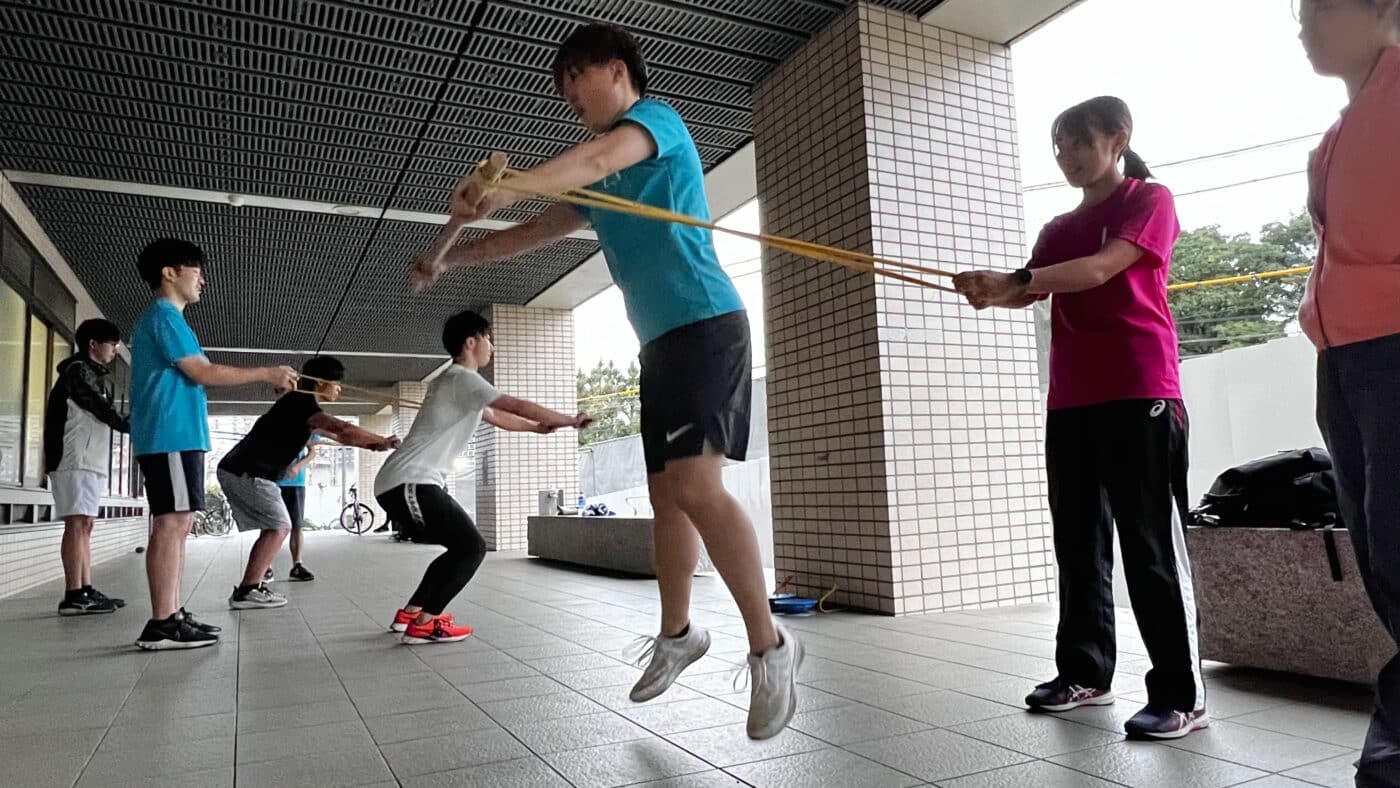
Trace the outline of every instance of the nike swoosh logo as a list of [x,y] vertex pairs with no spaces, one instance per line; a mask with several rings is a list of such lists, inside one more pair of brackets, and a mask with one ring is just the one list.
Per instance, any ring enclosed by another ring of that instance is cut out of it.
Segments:
[[677,439],[688,432],[693,428],[694,424],[688,424],[672,432],[667,432],[665,437],[668,444],[672,443]]

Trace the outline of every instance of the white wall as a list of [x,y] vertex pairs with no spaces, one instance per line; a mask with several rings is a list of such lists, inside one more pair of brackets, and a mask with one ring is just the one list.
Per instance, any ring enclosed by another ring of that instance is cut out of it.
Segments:
[[1183,395],[1191,421],[1189,490],[1193,506],[1222,470],[1279,451],[1323,445],[1315,420],[1315,349],[1301,334],[1260,345],[1184,360],[1181,369]]

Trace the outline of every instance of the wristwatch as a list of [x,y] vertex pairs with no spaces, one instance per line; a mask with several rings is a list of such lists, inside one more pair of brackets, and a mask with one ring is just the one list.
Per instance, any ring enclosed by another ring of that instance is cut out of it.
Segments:
[[1012,276],[1015,282],[1023,287],[1029,285],[1032,280],[1032,273],[1030,269],[1022,267],[1013,272]]

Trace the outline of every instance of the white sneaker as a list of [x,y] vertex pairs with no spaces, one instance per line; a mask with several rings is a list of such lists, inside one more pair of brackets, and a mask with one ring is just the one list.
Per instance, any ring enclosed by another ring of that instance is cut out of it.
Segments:
[[255,609],[280,607],[289,603],[287,598],[268,589],[261,584],[241,595],[236,587],[229,599],[230,609]]
[[761,656],[748,655],[748,672],[752,683],[747,732],[751,739],[759,740],[771,738],[785,728],[794,716],[797,706],[797,676],[805,654],[800,642],[780,625],[775,624],[781,643]]
[[638,667],[645,667],[643,674],[630,692],[630,699],[635,702],[645,702],[663,694],[675,681],[684,669],[705,655],[712,641],[708,632],[692,623],[685,635],[677,637],[641,637],[628,650],[637,654],[633,663]]

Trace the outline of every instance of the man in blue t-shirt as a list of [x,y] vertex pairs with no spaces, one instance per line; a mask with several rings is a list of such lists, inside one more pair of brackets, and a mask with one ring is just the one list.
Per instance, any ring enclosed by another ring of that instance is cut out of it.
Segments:
[[230,386],[261,382],[286,388],[294,387],[297,375],[291,367],[236,368],[210,362],[185,318],[184,307],[199,301],[203,287],[204,252],[197,246],[181,239],[159,239],[149,244],[139,255],[137,267],[143,280],[153,289],[156,300],[138,317],[131,334],[131,441],[144,479],[152,523],[146,555],[146,563],[153,613],[136,642],[140,648],[154,650],[197,648],[217,643],[219,628],[198,622],[182,608],[180,583],[184,566],[184,546],[195,516],[204,505],[204,455],[210,448],[205,386]]
[[[426,255],[414,265],[414,286],[427,287],[447,270],[510,258],[537,249],[592,224],[641,344],[641,428],[654,513],[655,564],[662,602],[661,630],[646,653],[651,657],[631,696],[634,701],[650,700],[665,691],[686,667],[707,653],[710,636],[689,620],[690,588],[701,538],[734,597],[746,624],[753,681],[747,733],[756,740],[775,736],[790,720],[796,708],[796,676],[803,656],[800,642],[772,620],[757,539],[747,514],[721,483],[724,460],[746,458],[751,396],[751,345],[748,320],[736,289],[719,264],[708,229],[559,204],[529,222],[452,249],[439,267]],[[678,113],[669,104],[646,96],[647,71],[636,42],[626,29],[597,23],[576,29],[560,47],[552,68],[557,89],[594,137],[528,172],[541,191],[556,193],[582,187],[708,220],[703,171],[695,144]],[[503,189],[487,190],[468,176],[455,188],[450,209],[457,219],[471,223],[526,196]]]
[[[293,561],[293,566],[288,575],[290,580],[304,582],[314,580],[314,574],[305,568],[301,560],[303,548],[302,530],[305,517],[305,497],[308,471],[309,467],[318,455],[320,442],[313,437],[286,472],[283,478],[277,481],[285,505],[291,521],[292,529],[288,542]],[[269,566],[264,580],[273,580],[273,569]]]

